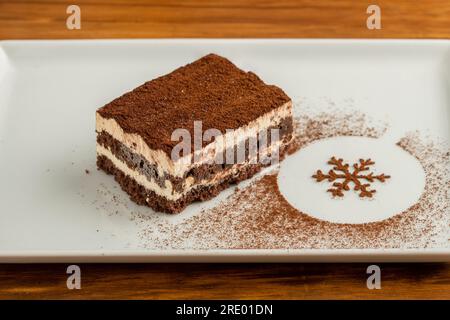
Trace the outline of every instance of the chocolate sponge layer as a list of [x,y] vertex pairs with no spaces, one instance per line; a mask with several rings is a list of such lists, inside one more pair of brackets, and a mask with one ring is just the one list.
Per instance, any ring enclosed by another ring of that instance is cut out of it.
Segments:
[[[148,206],[155,210],[170,213],[177,213],[182,211],[189,204],[196,201],[204,201],[213,198],[230,185],[250,178],[262,169],[265,165],[260,163],[256,164],[252,164],[242,165],[236,174],[231,174],[226,176],[213,185],[200,185],[187,193],[179,199],[175,201],[171,201],[140,185],[133,179],[114,166],[111,160],[104,156],[100,155],[97,158],[97,167],[109,174],[113,175],[116,180],[124,191],[129,194],[131,200],[138,204]],[[280,150],[280,160],[282,160],[286,154],[288,149],[288,145],[284,145]]]
[[182,211],[186,206],[195,201],[204,201],[212,198],[219,194],[219,192],[226,188],[231,184],[250,178],[261,169],[261,165],[248,165],[235,176],[230,176],[226,178],[219,183],[211,186],[200,186],[192,190],[176,201],[171,201],[164,197],[158,195],[151,190],[149,190],[140,185],[133,179],[115,167],[113,163],[105,156],[97,156],[97,165],[99,169],[103,170],[107,173],[113,175],[116,180],[124,191],[129,194],[131,200],[141,205],[146,205],[157,211],[169,213],[177,213]]

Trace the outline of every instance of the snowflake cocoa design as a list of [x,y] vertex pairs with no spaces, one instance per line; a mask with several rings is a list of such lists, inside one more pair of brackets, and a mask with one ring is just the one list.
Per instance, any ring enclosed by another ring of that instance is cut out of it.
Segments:
[[338,159],[333,156],[328,162],[329,165],[335,166],[326,174],[319,170],[312,176],[317,182],[321,182],[325,180],[329,182],[334,182],[331,188],[326,191],[329,192],[335,197],[344,197],[344,191],[349,191],[351,181],[354,185],[354,190],[358,192],[360,197],[366,197],[371,198],[376,191],[377,190],[370,189],[372,183],[376,181],[384,182],[391,177],[388,175],[382,174],[376,175],[372,172],[366,173],[370,170],[370,166],[376,163],[370,159],[359,159],[359,163],[353,164],[351,172],[350,165],[343,162],[343,159]]

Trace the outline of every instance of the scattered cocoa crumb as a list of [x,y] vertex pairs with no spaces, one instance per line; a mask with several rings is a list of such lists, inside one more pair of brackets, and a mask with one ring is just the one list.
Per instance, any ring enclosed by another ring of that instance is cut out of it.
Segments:
[[388,125],[383,122],[377,122],[372,119],[363,113],[357,111],[347,112],[337,109],[326,112],[322,112],[311,116],[307,113],[295,118],[294,138],[293,142],[288,150],[288,154],[292,154],[309,144],[315,141],[327,138],[342,136],[357,136],[375,138],[379,138],[386,132]]
[[85,172],[88,176],[90,173],[91,172],[87,169],[85,169]]

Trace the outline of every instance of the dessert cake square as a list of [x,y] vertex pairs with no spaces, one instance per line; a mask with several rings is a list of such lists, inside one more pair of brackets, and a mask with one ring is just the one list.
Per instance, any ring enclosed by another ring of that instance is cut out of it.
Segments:
[[171,213],[181,212],[189,203],[210,199],[231,184],[250,178],[263,167],[284,156],[292,136],[292,101],[279,87],[265,84],[255,73],[242,71],[228,60],[215,54],[210,54],[168,74],[150,81],[123,95],[97,110],[96,117],[97,147],[97,167],[113,175],[121,187],[136,203],[149,206],[155,210]]

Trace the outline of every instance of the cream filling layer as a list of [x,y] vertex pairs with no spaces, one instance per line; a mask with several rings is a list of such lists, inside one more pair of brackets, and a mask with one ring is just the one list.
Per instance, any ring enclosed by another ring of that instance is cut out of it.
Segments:
[[193,153],[183,156],[174,162],[164,151],[151,149],[139,135],[125,132],[114,119],[107,119],[102,117],[97,112],[96,117],[96,130],[98,133],[105,131],[113,137],[135,152],[143,156],[149,163],[157,166],[160,175],[166,173],[176,177],[181,177],[194,166],[210,161],[215,158],[217,154],[223,153],[226,148],[229,148],[246,140],[250,137],[255,137],[259,132],[279,123],[282,119],[292,116],[292,102],[290,101],[251,122],[247,125],[220,136],[202,149],[195,152],[199,155],[194,163],[193,158]]
[[[213,179],[203,180],[194,184],[192,177],[185,179],[184,190],[181,192],[176,192],[173,188],[172,184],[169,180],[165,180],[165,188],[163,188],[154,181],[150,180],[144,175],[137,171],[130,168],[126,163],[119,159],[107,148],[98,144],[96,146],[97,155],[104,156],[112,162],[114,166],[128,176],[135,180],[137,183],[145,188],[154,192],[158,195],[172,201],[176,201],[189,192],[194,189],[201,186],[208,186],[216,184],[219,181],[227,176],[237,174],[241,169],[249,164],[248,162],[241,164],[236,164],[227,170],[219,172],[215,175]],[[273,144],[268,148],[264,150],[263,154],[269,153],[275,148],[279,148],[283,141],[279,141]]]
[[120,160],[108,149],[98,144],[97,143],[96,149],[97,155],[104,156],[112,162],[114,166],[125,174],[133,179],[140,185],[154,192],[158,195],[166,198],[170,200],[174,201],[180,198],[183,194],[178,194],[173,191],[172,185],[169,180],[165,181],[165,188],[161,188],[158,184],[150,180],[144,175],[135,170],[130,169],[126,163]]

